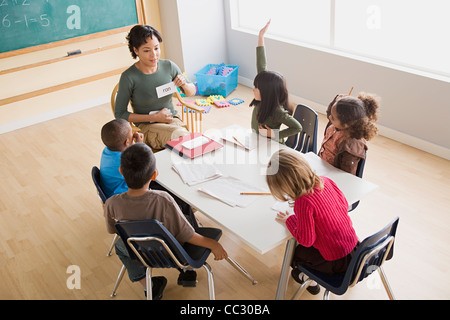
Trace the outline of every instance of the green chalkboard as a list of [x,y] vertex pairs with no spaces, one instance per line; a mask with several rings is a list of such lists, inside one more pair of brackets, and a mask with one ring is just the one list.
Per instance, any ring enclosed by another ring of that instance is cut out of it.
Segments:
[[120,28],[138,23],[137,5],[135,0],[0,0],[0,53],[51,43]]

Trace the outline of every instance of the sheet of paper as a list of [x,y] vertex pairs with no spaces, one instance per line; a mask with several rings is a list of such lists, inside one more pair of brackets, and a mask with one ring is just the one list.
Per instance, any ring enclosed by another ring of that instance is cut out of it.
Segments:
[[257,145],[257,134],[253,133],[251,129],[240,128],[226,127],[221,133],[221,138],[226,141],[234,144],[240,147],[242,147],[248,150],[253,150]]
[[173,168],[180,176],[183,182],[191,186],[194,185],[221,177],[222,174],[214,165],[205,163],[200,164],[190,163],[176,163],[178,164],[173,164]]
[[193,149],[202,145],[209,142],[210,140],[207,138],[203,136],[202,136],[195,138],[185,142],[181,145],[185,148],[189,149]]
[[263,188],[257,187],[236,178],[232,177],[223,177],[207,182],[200,187],[198,191],[205,193],[233,207],[237,206],[240,207],[246,207],[258,199],[262,195],[241,195],[240,192],[268,192]]
[[288,201],[280,202],[282,201],[277,201],[272,205],[271,209],[277,212],[285,212],[287,211],[292,214],[294,213],[293,208],[289,206],[289,202]]
[[177,89],[176,84],[175,86],[174,82],[170,82],[168,83],[155,88],[157,89],[156,90],[158,98],[160,98],[174,93]]

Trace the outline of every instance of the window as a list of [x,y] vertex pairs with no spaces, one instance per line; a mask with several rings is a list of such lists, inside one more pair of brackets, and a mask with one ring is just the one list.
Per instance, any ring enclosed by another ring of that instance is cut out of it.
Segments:
[[271,18],[272,22],[267,35],[283,40],[303,45],[312,45],[320,49],[330,49],[353,56],[369,58],[440,75],[450,76],[450,21],[447,17],[450,13],[450,1],[445,0],[258,0],[231,0],[232,28],[255,33]]

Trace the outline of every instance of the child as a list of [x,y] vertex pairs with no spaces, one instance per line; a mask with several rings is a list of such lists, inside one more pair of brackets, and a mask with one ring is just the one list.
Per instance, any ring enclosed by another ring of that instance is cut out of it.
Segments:
[[351,174],[355,174],[360,160],[365,158],[365,154],[367,149],[366,141],[374,137],[377,133],[376,123],[378,118],[378,113],[379,103],[377,97],[371,94],[361,93],[356,97],[337,95],[329,105],[327,111],[327,115],[329,122],[326,128],[324,138],[320,149],[318,155],[332,165]]
[[[100,182],[107,198],[115,194],[126,192],[128,187],[123,176],[119,171],[121,153],[129,146],[137,142],[143,142],[143,135],[137,132],[133,134],[131,127],[128,121],[121,119],[116,119],[107,123],[102,127],[101,136],[105,147],[102,153],[100,167]],[[160,190],[168,192],[175,200],[183,213],[191,224],[196,228],[197,224],[192,208],[185,202],[164,188],[155,181],[151,181],[150,187],[154,190]]]
[[[280,201],[288,200],[293,208],[294,214],[279,212],[276,219],[284,223],[299,244],[296,248],[292,264],[292,275],[297,282],[304,283],[296,266],[300,264],[327,274],[345,273],[349,263],[358,243],[358,239],[347,211],[348,205],[345,197],[333,181],[323,176],[319,177],[314,173],[309,165],[299,152],[287,148],[280,150],[273,154],[269,162],[267,170],[266,181],[273,196]],[[308,288],[309,293],[318,294],[320,289],[317,284]]]
[[117,119],[107,123],[102,127],[101,134],[101,138],[105,146],[102,152],[100,164],[100,183],[104,191],[107,198],[115,194],[126,192],[128,187],[119,171],[121,152],[130,145],[136,142],[143,142],[143,136],[141,133],[137,132],[133,134],[131,127],[128,121],[121,119]]
[[[300,123],[292,117],[293,110],[289,103],[288,94],[284,77],[277,72],[266,70],[266,60],[264,44],[264,35],[270,23],[270,20],[264,28],[260,30],[257,51],[257,69],[258,73],[254,80],[254,99],[249,106],[254,106],[251,122],[252,130],[264,136],[275,139],[284,144],[284,139],[301,131],[302,127]],[[283,123],[287,128],[279,130]]]
[[[216,260],[227,259],[227,253],[217,241],[205,237],[195,232],[194,228],[187,221],[174,200],[167,192],[149,189],[150,182],[155,180],[157,175],[156,160],[150,147],[143,143],[136,143],[125,149],[122,153],[120,171],[123,175],[129,188],[125,193],[114,195],[105,202],[105,216],[108,233],[116,233],[115,225],[116,221],[155,219],[163,223],[164,225],[181,244],[186,242],[211,249]],[[123,242],[119,239],[116,244],[116,252],[127,269],[131,281],[140,281],[145,289],[145,282],[146,268],[137,260],[130,259]],[[152,289],[156,298],[160,299],[167,280],[163,277],[155,277],[155,285]]]

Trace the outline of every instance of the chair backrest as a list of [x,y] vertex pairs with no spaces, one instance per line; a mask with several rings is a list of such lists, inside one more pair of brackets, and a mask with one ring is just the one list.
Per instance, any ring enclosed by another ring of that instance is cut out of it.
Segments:
[[[364,159],[360,159],[360,160],[357,167],[356,174],[354,174],[360,178],[362,178],[364,170],[365,164],[367,157],[367,152],[365,152],[365,155]],[[350,212],[354,210],[359,205],[359,201],[356,202],[350,205],[348,212]]]
[[294,112],[293,116],[302,126],[302,131],[296,134],[289,137],[286,141],[286,145],[293,149],[294,149],[303,153],[312,152],[317,153],[317,138],[318,118],[318,114],[314,110],[307,106],[302,104],[298,104]]
[[399,217],[397,217],[380,231],[373,235],[368,237],[361,242],[351,261],[346,273],[344,281],[350,284],[349,287],[353,286],[368,276],[376,270],[383,264],[385,260],[390,260],[393,256],[393,247],[399,219]]
[[[115,104],[116,96],[118,91],[119,83],[117,83],[114,88],[111,94],[111,107],[113,115],[115,114]],[[132,128],[133,133],[138,132],[141,130],[136,126],[135,127],[134,123],[130,122],[130,124]]]
[[193,132],[202,132],[202,115],[205,110],[191,103],[184,101],[178,91],[175,91],[175,95],[180,103],[182,108],[181,112],[182,116],[182,121],[185,122],[188,128],[188,131]]
[[359,163],[358,164],[356,172],[356,176],[362,178],[364,170],[365,164],[367,157],[367,152],[365,152],[365,156],[364,159],[360,159]]
[[93,165],[91,172],[91,176],[95,186],[97,190],[97,193],[99,197],[103,204],[106,202],[107,198],[102,187],[101,188],[100,179],[100,171],[98,167],[94,166]]
[[159,221],[152,219],[135,221],[117,222],[115,225],[117,232],[127,248],[130,257],[139,259],[145,265],[151,268],[179,268],[188,265],[194,268],[198,268],[202,266],[211,252],[209,249],[201,248],[203,253],[199,259],[194,260],[173,236]]

